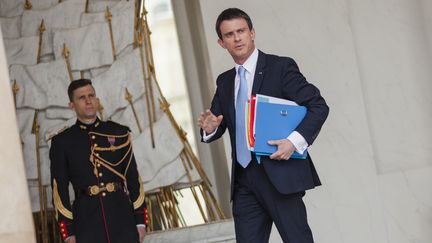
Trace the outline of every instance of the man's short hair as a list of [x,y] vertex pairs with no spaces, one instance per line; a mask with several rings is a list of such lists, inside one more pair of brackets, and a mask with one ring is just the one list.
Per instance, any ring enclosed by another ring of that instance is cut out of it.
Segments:
[[246,20],[247,23],[250,31],[251,30],[253,29],[253,25],[251,20],[247,13],[246,13],[240,9],[236,8],[228,8],[221,12],[217,19],[216,24],[216,31],[219,38],[220,39],[222,39],[222,36],[220,28],[221,23],[226,20],[230,20],[238,18],[242,18]]
[[72,81],[69,85],[68,90],[68,94],[70,102],[73,102],[73,92],[77,89],[88,85],[92,85],[92,84],[91,80],[87,79],[79,79]]

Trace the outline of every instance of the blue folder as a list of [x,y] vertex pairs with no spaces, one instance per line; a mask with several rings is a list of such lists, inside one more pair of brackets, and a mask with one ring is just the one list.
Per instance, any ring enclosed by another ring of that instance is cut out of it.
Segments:
[[[266,142],[270,140],[286,139],[297,127],[301,122],[305,116],[307,111],[306,107],[282,104],[278,104],[258,101],[256,105],[255,124],[255,136],[254,153],[258,155],[270,155],[277,151],[277,145],[270,145]],[[307,150],[302,154],[294,152],[291,158],[305,159],[307,156]]]

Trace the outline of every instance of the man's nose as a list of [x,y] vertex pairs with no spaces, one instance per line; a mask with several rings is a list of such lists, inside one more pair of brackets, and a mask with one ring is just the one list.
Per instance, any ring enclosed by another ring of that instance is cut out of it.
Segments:
[[240,41],[241,39],[240,34],[236,33],[234,35],[234,40],[236,41]]

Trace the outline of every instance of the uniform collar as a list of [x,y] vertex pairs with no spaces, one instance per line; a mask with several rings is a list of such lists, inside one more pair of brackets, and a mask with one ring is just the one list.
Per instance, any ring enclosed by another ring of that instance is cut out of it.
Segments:
[[98,117],[96,117],[96,119],[93,123],[89,124],[84,123],[82,122],[78,119],[77,118],[76,125],[82,130],[92,130],[93,128],[97,128],[100,124],[101,121],[100,121]]

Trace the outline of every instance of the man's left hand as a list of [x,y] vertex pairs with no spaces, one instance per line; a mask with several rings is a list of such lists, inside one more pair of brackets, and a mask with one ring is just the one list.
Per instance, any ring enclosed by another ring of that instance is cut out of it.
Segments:
[[272,140],[268,141],[268,144],[271,145],[277,145],[278,147],[277,151],[270,156],[270,159],[277,160],[288,160],[296,149],[292,142],[290,140],[286,139],[283,139],[279,140]]
[[144,242],[144,238],[145,238],[146,231],[145,227],[137,226],[137,228],[139,236],[139,242],[142,243]]

